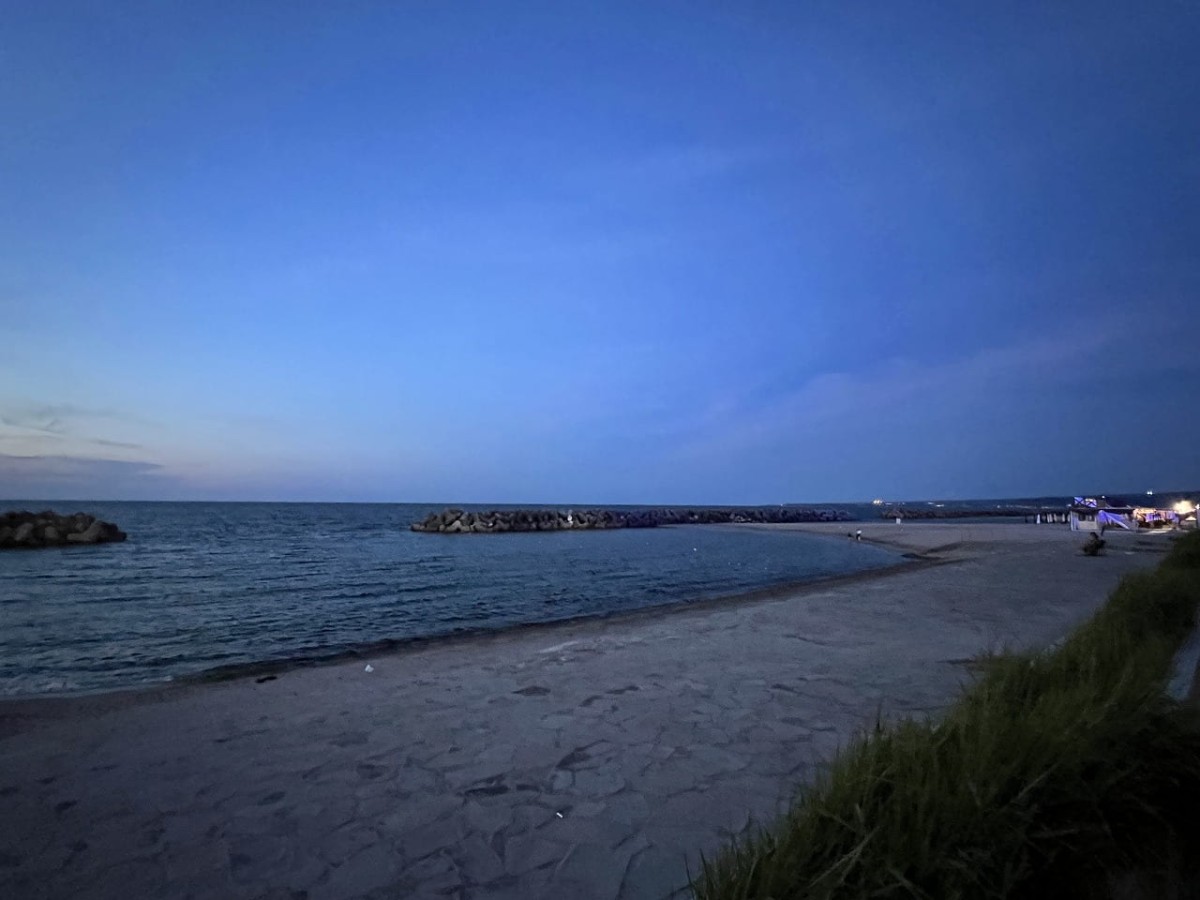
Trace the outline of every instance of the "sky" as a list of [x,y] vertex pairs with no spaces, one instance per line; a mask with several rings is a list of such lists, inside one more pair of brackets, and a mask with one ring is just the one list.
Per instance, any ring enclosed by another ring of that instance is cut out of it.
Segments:
[[757,503],[1022,496],[1200,488],[1200,4],[1184,0],[1142,3],[674,2],[70,2],[7,4],[0,44],[0,497],[558,503]]

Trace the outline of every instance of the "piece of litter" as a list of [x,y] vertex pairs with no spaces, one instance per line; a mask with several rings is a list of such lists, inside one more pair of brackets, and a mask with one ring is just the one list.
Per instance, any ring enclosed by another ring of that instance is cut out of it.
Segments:
[[368,673],[370,673],[374,671],[374,667],[369,664],[368,663],[365,667],[364,671]]
[[559,819],[563,818],[563,814],[560,812],[556,812],[555,814]]

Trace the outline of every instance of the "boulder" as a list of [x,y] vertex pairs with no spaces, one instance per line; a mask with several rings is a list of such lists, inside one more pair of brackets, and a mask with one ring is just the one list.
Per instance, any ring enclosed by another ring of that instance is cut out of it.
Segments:
[[120,530],[114,523],[102,522],[103,532],[103,540],[111,542],[124,542],[127,538],[127,534]]
[[97,520],[92,522],[83,532],[68,534],[68,541],[73,543],[88,544],[94,544],[99,542],[102,538],[104,534],[102,523]]

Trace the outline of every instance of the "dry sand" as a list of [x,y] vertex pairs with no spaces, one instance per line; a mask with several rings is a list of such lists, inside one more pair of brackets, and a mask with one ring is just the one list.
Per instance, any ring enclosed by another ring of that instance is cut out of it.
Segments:
[[[989,646],[1046,646],[1096,609],[1123,573],[1156,564],[1167,547],[1162,536],[1113,535],[1107,557],[1085,558],[1065,525],[863,524],[863,538],[927,557],[900,570],[762,596],[430,645],[366,660],[284,671],[271,681],[244,679],[103,697],[0,702],[0,896],[18,898],[342,898],[357,897],[666,898],[684,886],[699,857],[784,809],[794,789],[874,714],[935,714],[953,699],[969,670],[962,664]],[[840,540],[860,525],[766,526],[823,533]]]

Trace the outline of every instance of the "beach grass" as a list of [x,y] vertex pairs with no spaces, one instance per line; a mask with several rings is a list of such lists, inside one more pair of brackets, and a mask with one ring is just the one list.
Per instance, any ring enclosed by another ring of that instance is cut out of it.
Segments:
[[939,720],[879,724],[844,748],[820,778],[803,790],[783,820],[705,861],[692,886],[699,900],[786,900],[790,898],[975,898],[1186,897],[1200,867],[1196,823],[1200,816],[1200,726],[1193,706],[1170,699],[1165,692],[1175,653],[1194,624],[1200,597],[1200,533],[1181,537],[1156,571],[1127,576],[1096,615],[1051,652],[989,655],[956,704]]

